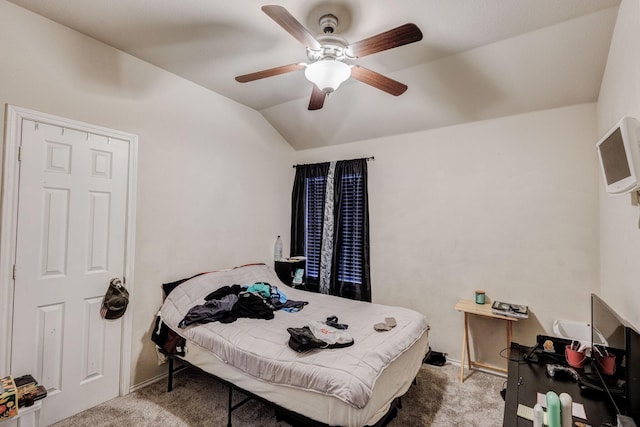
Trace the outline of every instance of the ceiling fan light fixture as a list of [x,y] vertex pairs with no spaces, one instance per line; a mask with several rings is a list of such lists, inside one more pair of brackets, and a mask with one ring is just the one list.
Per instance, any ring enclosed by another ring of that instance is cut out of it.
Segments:
[[319,89],[328,94],[336,90],[340,85],[350,77],[351,73],[351,67],[344,62],[332,59],[328,59],[324,60],[321,60],[308,65],[305,70],[305,77],[311,82],[316,85]]

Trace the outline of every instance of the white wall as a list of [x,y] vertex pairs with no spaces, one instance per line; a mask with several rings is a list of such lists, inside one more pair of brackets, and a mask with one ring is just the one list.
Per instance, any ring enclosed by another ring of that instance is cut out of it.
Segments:
[[[576,106],[521,115],[301,152],[296,154],[298,163],[375,156],[375,162],[369,162],[369,189],[371,226],[372,292],[374,302],[411,307],[425,314],[431,323],[431,348],[449,353],[450,358],[459,360],[462,331],[462,315],[453,308],[459,298],[472,299],[476,288],[486,290],[488,298],[528,304],[533,313],[530,319],[517,323],[514,332],[514,340],[527,344],[534,342],[536,333],[551,332],[554,318],[589,321],[589,294],[599,288],[597,162],[594,144],[596,133],[596,104],[585,104]],[[474,329],[483,342],[475,344],[479,359],[492,363],[506,365],[497,352],[505,346],[505,328],[501,322],[474,319]]]
[[[212,92],[4,1],[0,0],[0,105],[11,104],[137,134],[139,138],[137,225],[134,292],[130,308],[133,313],[132,385],[166,371],[157,366],[153,343],[148,339],[155,313],[161,304],[161,283],[210,269],[228,267],[248,262],[270,262],[275,235],[288,233],[290,192],[293,176],[291,155],[292,150],[258,113]],[[0,125],[4,128],[4,113]]]
[[[602,182],[599,182],[600,196],[600,234],[601,296],[621,315],[640,330],[640,232],[639,225],[640,209],[631,205],[630,196],[611,196],[604,193]],[[640,0],[623,0],[620,6],[618,17],[611,44],[608,60],[598,101],[598,136],[602,135],[624,116],[628,115],[640,118]]]
[[[132,384],[139,383],[160,373],[148,334],[161,299],[160,283],[204,270],[250,261],[270,261],[274,235],[288,236],[290,194],[293,176],[292,164],[375,155],[376,161],[369,164],[373,294],[374,301],[411,307],[426,314],[432,324],[431,347],[459,359],[463,316],[452,309],[459,298],[472,298],[474,289],[486,289],[489,298],[530,304],[533,317],[516,325],[515,340],[530,344],[536,333],[550,332],[553,319],[588,320],[588,294],[599,291],[600,261],[603,295],[638,324],[638,250],[637,209],[631,208],[627,198],[598,197],[600,186],[593,143],[622,113],[639,113],[638,0],[623,0],[599,105],[588,104],[295,153],[259,114],[189,82],[8,3],[0,0],[0,104],[11,104],[139,134],[139,169],[135,291],[131,308],[134,314]],[[479,358],[491,363],[504,363],[496,353],[504,344],[503,324],[477,321],[474,327],[485,341],[476,344]],[[598,202],[600,206],[602,245],[598,243]]]

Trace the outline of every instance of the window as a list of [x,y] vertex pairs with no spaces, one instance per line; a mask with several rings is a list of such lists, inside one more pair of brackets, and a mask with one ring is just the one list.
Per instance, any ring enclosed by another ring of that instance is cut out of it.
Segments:
[[305,250],[307,274],[307,278],[313,278],[316,283],[319,278],[323,215],[324,200],[326,187],[326,177],[313,177],[306,179],[305,186],[306,198],[307,202],[305,216],[306,220],[305,227],[305,237],[306,245]]
[[363,301],[371,301],[371,293],[367,172],[367,159],[350,160],[302,165],[296,165],[296,176],[293,184],[291,215],[291,255],[302,255],[306,256],[306,283],[320,292]]
[[[358,174],[350,174],[342,177],[342,204],[340,209],[341,225],[341,233],[337,236],[341,250],[339,256],[338,277],[339,281],[358,285],[362,283],[362,246],[363,242],[362,229],[364,213],[363,208],[363,193],[362,176]],[[321,255],[323,215],[323,209],[325,201],[326,181],[325,177],[306,178],[306,198],[307,202],[305,215],[306,219],[305,229],[307,277],[318,280],[321,260]]]
[[345,175],[342,179],[342,192],[343,202],[341,208],[342,228],[343,232],[339,236],[341,243],[342,250],[340,254],[340,267],[338,271],[338,279],[343,282],[348,282],[354,284],[362,284],[362,243],[363,245],[362,232],[363,226],[362,179],[361,175],[351,174],[353,175]]

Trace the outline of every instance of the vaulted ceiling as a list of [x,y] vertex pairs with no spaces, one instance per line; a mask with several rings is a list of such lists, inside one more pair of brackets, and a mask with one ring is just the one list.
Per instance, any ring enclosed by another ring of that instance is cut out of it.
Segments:
[[301,70],[246,83],[236,82],[235,76],[293,63],[308,62],[305,47],[262,11],[265,1],[163,0],[9,0],[16,4],[87,35],[259,111],[295,149],[302,149],[332,145],[569,105],[597,100],[620,0],[368,0],[312,1],[279,0],[276,4],[282,6],[313,34],[321,34],[318,18],[325,13],[333,13],[339,20],[336,33],[352,43],[407,23],[415,23],[424,34],[421,41],[377,53],[351,61],[408,85],[408,90],[398,98],[351,78],[326,98],[323,109],[312,111],[307,110],[312,87]]

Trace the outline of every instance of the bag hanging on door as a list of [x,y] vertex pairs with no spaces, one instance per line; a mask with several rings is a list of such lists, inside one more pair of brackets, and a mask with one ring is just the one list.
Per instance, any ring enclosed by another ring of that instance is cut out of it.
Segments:
[[100,312],[102,319],[117,319],[124,315],[129,301],[129,293],[118,278],[113,278],[110,283],[107,291],[103,299],[102,306]]

